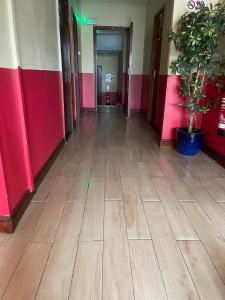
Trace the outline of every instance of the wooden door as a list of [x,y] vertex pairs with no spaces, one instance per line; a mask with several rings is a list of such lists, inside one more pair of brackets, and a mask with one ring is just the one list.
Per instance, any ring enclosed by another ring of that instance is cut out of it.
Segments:
[[162,45],[163,25],[164,13],[164,9],[163,9],[155,16],[154,21],[153,38],[152,49],[151,64],[151,68],[150,75],[151,73],[150,92],[150,96],[148,110],[148,120],[154,128],[159,130],[158,126],[156,122],[158,106],[158,91],[159,87],[160,65],[161,55]]
[[80,86],[79,69],[78,51],[78,40],[77,25],[77,21],[75,17],[73,17],[73,26],[74,44],[74,60],[75,68],[75,84],[76,102],[76,118],[79,119],[80,117]]
[[96,69],[97,86],[97,105],[102,105],[102,66],[98,65]]
[[64,101],[64,106],[65,128],[65,135],[67,140],[73,131],[73,111],[72,88],[72,80],[71,76],[72,72],[71,63],[71,46],[70,37],[69,14],[69,4],[68,0],[59,0],[59,5],[60,27],[61,46],[62,62],[63,79]]
[[131,86],[132,68],[132,54],[133,36],[133,23],[132,21],[129,29],[128,38],[128,60],[129,58],[128,65],[128,69],[127,86],[128,95],[127,99],[127,103],[125,103],[125,111],[127,115],[128,119],[129,117],[129,103],[131,103],[131,96],[132,98],[131,90]]

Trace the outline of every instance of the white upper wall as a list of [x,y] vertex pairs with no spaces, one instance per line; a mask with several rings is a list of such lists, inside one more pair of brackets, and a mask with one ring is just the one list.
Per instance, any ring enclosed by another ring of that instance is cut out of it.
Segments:
[[5,68],[17,68],[18,66],[18,60],[16,44],[16,40],[14,26],[13,12],[13,8],[11,0],[0,0],[0,37],[1,35],[0,44],[0,67]]
[[[176,0],[148,0],[146,12],[146,24],[145,39],[144,62],[144,66],[143,71],[146,75],[150,73],[151,53],[153,33],[154,17],[159,11],[163,6],[165,9],[164,22],[163,33],[162,50],[160,68],[160,74],[171,74],[169,67],[171,61],[177,57],[177,52],[173,43],[168,42],[168,35],[172,28],[175,30],[178,21],[183,14],[187,11],[186,6],[186,1]],[[220,2],[217,0],[212,0],[207,2],[214,4]]]
[[21,67],[26,69],[55,70],[61,70],[61,53],[59,40],[60,38],[59,31],[58,0],[14,0],[15,4],[16,27],[17,31],[18,45],[20,57]]
[[[186,4],[184,1],[176,0],[174,0],[174,8],[172,24],[173,24],[173,30],[176,30],[176,27],[179,20],[183,14],[187,11]],[[173,41],[170,46],[170,49],[169,64],[172,63],[170,62],[177,58],[177,49],[176,51]],[[215,4],[221,2],[217,0],[208,0],[208,6],[210,3]],[[171,70],[169,68],[168,73],[171,74]]]
[[[145,27],[146,5],[143,3],[113,2],[105,2],[93,1],[91,2],[81,1],[81,13],[82,17],[91,18],[97,18],[97,26],[113,26],[130,27],[130,23],[133,22],[134,26],[133,36],[132,59],[132,73],[137,74],[142,74],[143,68],[143,57],[144,43]],[[82,66],[82,73],[94,73],[93,41],[93,26],[87,25],[81,25],[81,44]]]

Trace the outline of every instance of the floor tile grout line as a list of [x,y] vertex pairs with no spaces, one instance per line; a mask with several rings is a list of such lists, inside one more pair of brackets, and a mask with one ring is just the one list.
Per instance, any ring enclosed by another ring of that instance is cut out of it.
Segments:
[[[191,273],[191,271],[188,266],[182,251],[178,242],[177,243],[178,247],[184,262],[188,271],[190,275],[190,277],[192,281],[196,291],[199,297],[199,299],[203,300],[205,300],[201,298],[199,292],[197,288],[197,286]],[[196,242],[201,242],[200,240]]]
[[[170,229],[174,237],[175,241],[177,241],[176,236],[176,235],[173,229],[170,221],[165,208],[162,200],[162,198],[159,194],[160,200],[160,202],[164,212],[167,220],[170,227]],[[187,214],[186,213],[185,209],[183,207],[175,194],[174,195],[175,199],[178,201],[180,206],[181,206],[182,210],[184,213],[184,214],[187,218],[187,219],[189,222],[191,226],[199,240],[200,240],[200,239],[196,231],[196,230]],[[154,181],[153,184],[155,187]]]
[[125,226],[126,240],[128,250],[129,262],[130,269],[132,282],[133,292],[133,299],[136,300],[135,293],[134,279],[132,265],[131,260],[130,245],[129,246],[128,232],[125,213],[124,201],[122,199],[123,214]]
[[53,247],[55,242],[55,239],[59,231],[59,229],[61,225],[63,216],[68,202],[66,201],[69,197],[70,193],[72,189],[73,184],[71,184],[71,188],[69,190],[66,198],[64,202],[64,206],[62,212],[57,228],[54,235],[54,240],[53,238],[52,244],[50,249],[49,254],[44,267],[41,278],[40,279],[37,290],[35,294],[35,296],[34,298],[35,300],[38,294],[41,283],[47,266],[50,256],[52,252]]
[[[212,263],[216,270],[219,275],[219,276],[221,279],[221,280],[224,284],[225,286],[225,281],[223,281],[223,280],[220,273],[217,268],[212,258],[211,257],[211,256],[206,247],[200,237],[199,240],[200,241],[194,241],[197,242],[201,242],[201,244],[202,244],[204,248]],[[211,219],[208,216],[198,203],[197,204],[200,208],[206,217],[206,219],[208,219],[210,223],[212,223]],[[213,222],[214,228],[218,233],[223,240],[225,241],[225,240],[215,226]]]
[[76,251],[74,263],[72,274],[70,282],[70,286],[68,294],[68,299],[70,298],[72,286],[72,282],[74,277],[75,270],[77,259],[77,257],[81,241],[80,240],[82,229],[82,225],[84,220],[85,210],[87,203],[87,199],[90,185],[91,175],[91,171],[90,174],[88,182],[88,187],[86,193],[85,202],[83,210],[82,219],[80,225],[80,230],[78,238],[77,242],[78,241],[76,249]]
[[[152,237],[152,243],[155,255],[157,261],[157,265],[158,265],[162,281],[166,295],[166,296],[168,300],[168,294],[165,283],[163,276],[163,272],[160,265],[157,253],[155,247],[155,240],[153,236]],[[147,222],[149,229],[150,233],[151,231],[151,227],[148,221],[148,220],[147,218]],[[146,212],[145,208],[144,206],[145,214]]]

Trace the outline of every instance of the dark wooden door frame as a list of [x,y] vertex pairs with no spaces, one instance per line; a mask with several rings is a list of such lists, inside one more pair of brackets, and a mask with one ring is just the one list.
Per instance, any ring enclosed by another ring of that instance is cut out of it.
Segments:
[[161,130],[155,125],[156,117],[158,100],[159,78],[161,54],[162,46],[163,25],[164,17],[164,7],[155,15],[154,20],[153,34],[152,43],[151,64],[150,71],[150,94],[148,106],[148,115],[147,119],[151,126],[159,132]]
[[[97,95],[97,105],[101,105],[99,103],[100,98],[101,100],[101,104],[102,102],[102,66],[98,65],[96,67],[96,80],[97,80],[96,84],[97,90],[96,89]],[[101,71],[99,74],[99,70],[101,70]],[[99,78],[100,76],[101,78],[101,79]],[[100,74],[101,73],[101,76]]]
[[96,38],[97,30],[116,30],[120,31],[129,32],[130,28],[126,27],[114,26],[94,26],[93,29],[93,50],[94,66],[95,90],[95,108],[96,112],[98,111],[97,98],[97,83],[96,72],[97,62],[96,64],[97,57],[96,42]]
[[74,60],[75,78],[75,84],[76,102],[76,118],[79,119],[80,117],[80,83],[79,68],[78,49],[78,40],[77,25],[77,21],[75,16],[73,16],[73,27],[74,45]]
[[73,131],[73,110],[72,89],[72,81],[71,76],[72,72],[71,61],[71,43],[70,36],[69,13],[69,6],[70,4],[68,0],[59,0],[59,8],[60,30],[61,47],[62,61],[63,84],[64,100],[64,107],[65,129],[65,137],[67,140]]
[[128,55],[128,70],[127,83],[128,95],[128,99],[126,111],[127,117],[128,119],[130,116],[129,104],[131,101],[131,85],[132,67],[132,56],[133,38],[133,22],[131,22],[130,27],[128,33],[128,47],[127,51]]

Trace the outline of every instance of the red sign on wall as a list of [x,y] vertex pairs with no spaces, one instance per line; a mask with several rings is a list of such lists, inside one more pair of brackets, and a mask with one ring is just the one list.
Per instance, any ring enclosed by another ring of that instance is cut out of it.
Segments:
[[193,12],[197,11],[202,5],[207,6],[207,0],[186,0],[186,6],[188,11]]

